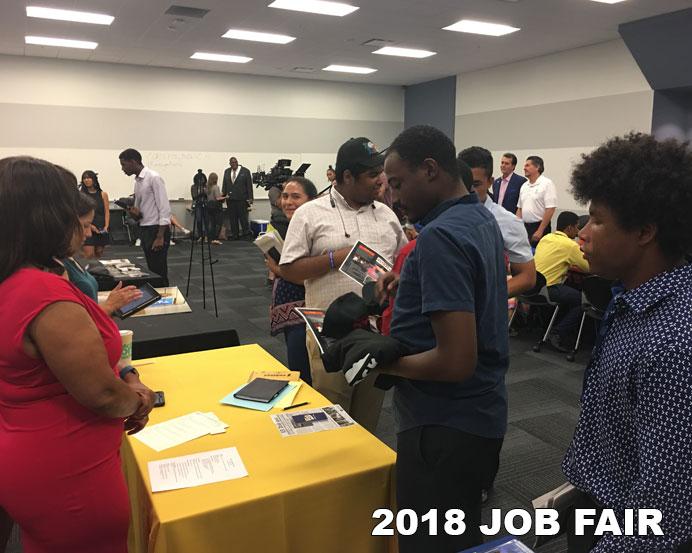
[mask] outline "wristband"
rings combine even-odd
[[[121,380],[124,380],[125,376],[130,373],[132,373],[136,376],[139,376],[139,374],[135,367],[131,366],[132,365],[128,365],[119,370],[119,375]]]
[[[330,269],[332,269],[332,270],[336,268],[334,258],[334,251],[330,250],[328,253]]]

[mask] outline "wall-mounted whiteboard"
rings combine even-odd
[[[239,163],[254,173],[258,168],[268,171],[275,165],[278,159],[292,159],[291,169],[295,170],[303,163],[312,163],[305,176],[311,179],[319,190],[327,186],[326,171],[327,167],[334,164],[335,154],[288,153],[206,152],[142,151],[143,163],[161,174],[165,181],[170,199],[190,199],[190,187],[198,169],[202,169],[208,177],[210,172],[217,172],[220,185],[231,154],[238,159]],[[83,171],[89,169],[98,173],[102,187],[112,199],[132,194],[134,178],[126,176],[120,168],[118,157],[120,150],[36,148],[0,148],[0,157],[19,155],[26,155],[42,158],[65,167],[75,173],[79,181]],[[262,188],[254,188],[255,199],[267,198],[267,192]]]

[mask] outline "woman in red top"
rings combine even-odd
[[[119,378],[118,363],[121,351],[120,333],[111,319],[88,297],[52,271],[62,269],[52,260],[69,255],[71,238],[80,230],[76,209],[78,192],[53,164],[26,157],[0,159],[0,236],[7,237],[0,242],[0,316],[3,325],[0,343],[0,515],[12,517],[20,526],[25,553],[125,553],[130,506],[118,454],[124,428],[135,432],[143,427],[153,404],[153,395],[132,372],[124,375],[131,383]]]

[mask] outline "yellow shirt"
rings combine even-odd
[[[556,231],[543,237],[538,244],[535,251],[534,259],[537,271],[543,274],[547,282],[547,287],[563,283],[571,266],[575,266],[583,272],[589,272],[589,264],[584,258],[578,244],[561,231]]]

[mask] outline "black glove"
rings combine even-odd
[[[361,329],[357,329],[351,332],[346,336],[332,344],[322,355],[323,364],[327,372],[337,372],[342,370],[349,385],[353,386],[368,376],[372,370],[392,363],[408,353],[408,347],[391,337],[378,334]],[[392,379],[383,374],[378,379],[385,389],[393,384]]]
[[[331,338],[340,339],[346,336],[356,328],[368,328],[369,324],[367,307],[363,299],[353,292],[350,292],[339,297],[332,302],[325,313],[324,321],[322,331],[323,335]]]

